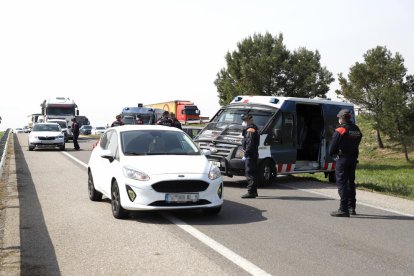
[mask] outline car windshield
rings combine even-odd
[[[200,155],[201,153],[197,147],[185,133],[176,131],[156,130],[136,130],[130,131],[121,132],[121,141],[123,153],[126,155]]]
[[[59,124],[61,128],[67,128],[66,122],[58,121],[55,122]]]
[[[33,127],[33,131],[60,131],[60,128],[58,124],[37,124]]]
[[[244,114],[249,114],[253,116],[253,122],[258,128],[260,132],[263,128],[274,114],[275,114],[276,110],[261,109],[257,108],[253,109],[237,108],[227,108],[229,109],[224,109],[200,132],[196,138],[196,140],[201,139],[215,139],[223,141],[228,141],[234,143],[241,143],[243,129],[241,115]]]
[[[96,127],[96,130],[105,130],[105,127]]]
[[[92,128],[92,127],[88,125],[85,125],[81,127],[84,129],[91,130]]]

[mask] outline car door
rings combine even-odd
[[[107,146],[106,149],[110,151],[113,158],[113,160],[105,159],[107,158],[102,158],[103,165],[103,169],[104,169],[102,173],[103,179],[102,183],[104,184],[102,188],[104,193],[110,195],[112,180],[114,178],[116,179],[119,174],[122,174],[122,169],[120,163],[119,156],[119,152],[118,133],[114,130],[107,132],[109,133]]]
[[[91,158],[91,168],[94,181],[95,188],[102,192],[104,188],[104,178],[105,180],[104,174],[107,164],[109,161],[106,159],[101,157],[103,151],[107,149],[109,141],[109,137],[111,136],[112,132],[108,130],[101,138],[98,146],[97,147],[93,152]]]

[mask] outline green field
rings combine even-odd
[[[0,140],[3,136],[4,134],[5,133],[1,131],[0,134]]]
[[[406,162],[403,154],[400,145],[390,142],[383,136],[383,140],[385,147],[384,149],[378,149],[375,137],[375,132],[369,122],[360,115],[357,119],[357,123],[364,135],[360,148],[360,153],[359,162],[356,173],[356,180],[357,188],[395,195],[410,199],[414,199],[414,163],[410,163]],[[322,181],[327,182],[323,174],[304,174],[304,176]],[[413,145],[411,145],[409,156],[411,160],[414,160],[414,154]]]

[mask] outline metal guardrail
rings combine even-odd
[[[3,136],[0,140],[0,177],[1,177],[3,169],[3,165],[5,161],[6,157],[8,141],[11,131],[10,127],[9,129],[6,130]]]

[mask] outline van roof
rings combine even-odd
[[[351,103],[345,102],[333,101],[321,98],[308,98],[288,97],[266,96],[241,95],[240,95],[235,97],[230,103],[229,105],[236,104],[259,104],[269,106],[275,108],[280,108],[284,102],[289,101],[301,102],[310,103],[315,103],[326,104],[337,105],[353,107],[354,105]]]

